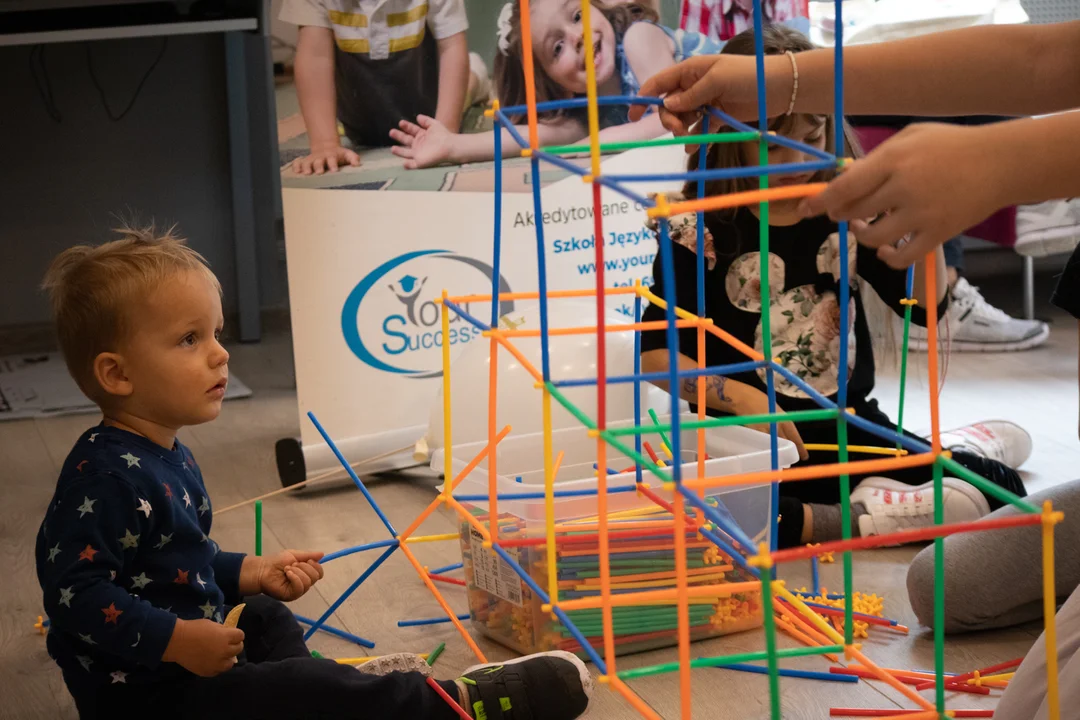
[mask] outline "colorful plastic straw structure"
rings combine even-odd
[[[1049,718],[1060,720],[1055,628],[1054,527],[1064,517],[1047,503],[1040,509],[963,468],[941,449],[937,393],[930,392],[931,438],[929,445],[846,412],[847,373],[839,372],[837,402],[830,401],[773,359],[770,322],[769,201],[815,195],[824,184],[769,188],[769,175],[840,167],[836,156],[768,132],[760,0],[753,2],[758,90],[757,129],[713,108],[702,108],[731,132],[606,145],[598,142],[600,104],[661,105],[662,99],[645,97],[597,97],[592,43],[586,43],[587,97],[536,103],[528,0],[519,0],[526,105],[489,110],[497,129],[495,144],[494,232],[491,294],[451,297],[444,291],[440,302],[443,337],[449,337],[451,315],[479,328],[490,344],[487,444],[460,473],[453,473],[450,343],[442,343],[445,488],[404,532],[398,533],[313,415],[309,416],[389,533],[389,539],[338,551],[323,561],[373,549],[382,550],[376,561],[309,628],[310,637],[391,554],[402,552],[481,663],[485,656],[411,550],[410,544],[457,536],[413,536],[422,523],[441,505],[453,509],[561,623],[601,674],[601,680],[647,718],[660,717],[628,684],[632,679],[664,673],[678,674],[682,720],[691,718],[692,670],[765,661],[772,719],[782,718],[779,686],[781,658],[840,653],[908,698],[917,707],[889,713],[945,719],[947,682],[944,667],[944,592],[943,539],[946,535],[1038,524],[1042,531]],[[510,134],[530,160],[534,217],[543,218],[540,167],[549,163],[581,176],[591,190],[595,237],[603,238],[602,190],[614,191],[640,204],[658,223],[658,245],[663,264],[664,298],[643,287],[605,287],[605,243],[595,242],[595,290],[557,290],[548,288],[544,223],[536,223],[537,292],[500,293],[502,206],[502,131]],[[931,538],[935,546],[935,699],[927,700],[866,656],[853,641],[853,555],[854,551]],[[497,493],[496,445],[511,431],[498,425],[496,397],[499,352],[509,352],[531,376],[542,393],[545,535],[537,539],[501,539],[499,523],[478,519],[453,492],[485,459],[488,479],[487,518],[499,519],[498,502],[528,496]],[[704,211],[759,204],[762,353],[750,348],[704,318]],[[552,403],[565,407],[596,439],[596,490],[596,518],[588,541],[596,543],[600,594],[573,598],[561,595],[556,556],[561,546],[586,537],[572,525],[556,527],[554,509],[555,480],[561,458],[552,447]],[[936,500],[934,527],[867,538],[851,538],[850,475],[932,465]],[[598,368],[605,368],[609,332],[633,332],[639,348],[643,301],[664,309],[670,370],[661,376],[643,373],[635,355],[634,375],[553,381],[549,345],[551,334],[594,333]],[[705,383],[698,383],[697,419],[681,417],[678,396],[672,396],[669,424],[641,416],[642,384],[659,378],[678,388],[683,378],[765,369],[769,414],[708,419],[705,415]],[[777,550],[776,510],[780,483],[837,477],[842,505],[844,539],[818,547]],[[764,651],[691,659],[691,607],[701,598],[729,597],[735,593],[760,593],[765,637]],[[821,409],[785,414],[783,420],[831,420],[837,424],[837,464],[781,469],[778,458],[776,376],[812,397]],[[615,609],[660,602],[675,605],[677,656],[674,662],[620,671],[616,665]],[[776,564],[806,559],[827,552],[843,553],[843,635],[774,578]],[[708,478],[705,469],[705,430],[716,426],[769,424],[771,470]],[[660,589],[613,589],[611,543],[635,534],[669,538],[674,551],[674,584]],[[649,524],[649,529],[625,530],[608,515],[608,448],[636,461],[637,492],[670,514],[670,520]],[[701,144],[701,169],[677,174],[602,175],[600,157],[603,151],[678,144]],[[771,545],[755,546],[701,490],[770,483],[772,506]],[[941,501],[944,470],[1023,511],[1023,515],[993,521],[944,525]],[[697,308],[677,308],[668,217],[697,212]],[[748,572],[748,582],[693,583],[688,566],[688,533],[692,542],[699,535]],[[587,145],[542,148],[539,144],[538,112],[586,108],[589,134]],[[539,300],[541,365],[538,369],[514,346],[515,337],[536,337],[536,331],[500,326],[499,309],[505,301]],[[706,145],[720,141],[757,142],[759,167],[705,172]],[[572,297],[591,297],[596,303],[595,327],[551,329],[548,317],[549,303]],[[792,608],[804,617],[796,623],[828,641],[803,648],[778,650],[776,634],[780,623],[776,607]],[[633,383],[635,414],[633,427],[609,428],[605,398],[607,384]],[[629,182],[676,180],[697,182],[698,198],[671,204],[663,194],[648,199],[626,187]],[[875,435],[898,451],[877,459],[849,460],[848,424]],[[758,190],[705,198],[705,178],[757,175]],[[548,578],[543,588],[506,548],[544,545]],[[843,2],[835,2],[835,116],[843,116]],[[710,334],[740,351],[749,361],[731,366],[706,367],[704,345]],[[636,323],[607,327],[604,307],[611,296],[633,296]],[[796,166],[769,166],[767,150],[771,143],[797,148],[816,160]],[[840,242],[839,327],[849,327],[848,244]],[[565,397],[561,387],[596,386],[597,417],[589,417]],[[696,329],[698,367],[679,370],[679,327]],[[928,387],[939,387],[937,317],[928,314]],[[684,473],[683,431],[697,430],[696,473]],[[936,297],[935,264],[931,255],[924,276],[927,296]],[[664,437],[665,462],[641,437],[660,432]],[[562,159],[560,155],[588,151],[591,161],[585,170]],[[491,314],[486,324],[463,308],[490,302]],[[674,499],[664,500],[643,482],[648,471]],[[582,35],[591,37],[591,4],[582,0]],[[913,275],[909,270],[904,342],[907,348]],[[510,118],[527,117],[528,137],[521,137]],[[848,343],[840,343],[839,369],[848,368]],[[836,123],[835,147],[844,148],[843,123]],[[588,619],[588,638],[570,616]],[[901,373],[901,421],[907,364]],[[459,715],[467,716],[451,698],[446,698]],[[846,237],[846,223],[839,223],[840,237]],[[837,708],[834,715],[859,711]]]

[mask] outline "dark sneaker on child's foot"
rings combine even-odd
[[[591,674],[585,664],[576,656],[568,652],[556,651],[531,655],[501,663],[493,663],[472,667],[457,679],[458,686],[468,695],[468,703],[465,709],[478,720],[518,720],[530,718],[537,720],[572,720],[581,716],[587,709],[593,686]]]

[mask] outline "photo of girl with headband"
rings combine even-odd
[[[648,5],[635,2],[591,2],[591,38],[584,38],[580,0],[531,0],[530,24],[537,103],[586,96],[586,41],[592,42],[597,89],[601,96],[636,97],[642,83],[657,72],[683,60],[700,55],[720,53],[722,45],[698,33],[670,29],[658,24],[658,13]],[[454,134],[435,119],[421,114],[414,122],[404,121],[389,134],[399,144],[391,150],[405,160],[405,167],[412,169],[447,163],[460,164],[494,159],[494,133]],[[518,2],[506,2],[498,20],[498,47],[494,64],[494,78],[499,102],[506,107],[526,104],[520,9]],[[658,138],[666,133],[656,113],[649,113],[637,121],[629,121],[627,104],[600,106],[600,139],[603,143]],[[540,114],[539,141],[542,146],[574,143],[588,137],[587,112],[584,107]],[[502,155],[517,156],[521,149],[508,132],[502,132]],[[510,117],[522,134],[528,132],[525,117]]]

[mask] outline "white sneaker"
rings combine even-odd
[[[1015,247],[1016,253],[1027,256],[1041,257],[1072,252],[1080,241],[1080,197],[1067,200],[1053,200],[1033,205],[1019,206],[1017,210],[1017,237]]]
[[[1000,352],[1024,350],[1036,347],[1046,341],[1049,336],[1049,326],[1041,321],[1012,318],[1001,310],[989,304],[976,287],[969,284],[965,278],[960,277],[952,290],[951,302],[945,318],[938,325],[939,337],[948,339],[950,350],[961,352]],[[927,329],[911,324],[908,347],[913,350],[925,351],[927,347]]]
[[[867,512],[858,517],[859,534],[864,537],[932,526],[934,522],[934,489],[932,481],[919,486],[913,486],[884,477],[869,477],[862,481],[850,496],[851,504],[861,503]],[[977,488],[961,480],[947,477],[943,479],[943,498],[944,522],[948,524],[978,520],[991,512],[986,499]]]
[[[1002,420],[992,420],[942,432],[941,437],[942,447],[946,449],[966,451],[990,459],[995,460],[1013,469],[1017,469],[1030,457],[1032,450],[1032,439],[1029,433],[1017,424]]]

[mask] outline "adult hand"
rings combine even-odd
[[[970,127],[922,123],[909,126],[876,148],[864,158],[851,164],[819,194],[802,201],[800,208],[806,217],[826,213],[835,221],[881,216],[880,220],[870,225],[854,224],[851,229],[861,244],[878,249],[879,258],[895,269],[905,268],[920,259],[939,245],[980,222],[1004,205],[999,190],[1005,186],[1007,170],[987,139],[987,126]],[[896,242],[910,233],[910,241],[898,247]]]
[[[661,121],[666,129],[678,136],[690,134],[702,115],[700,108],[708,105],[723,111],[739,120],[749,121],[757,117],[756,59],[752,56],[726,55],[703,55],[686,60],[656,73],[643,84],[639,92],[642,97],[664,97],[664,104],[659,111]],[[786,89],[778,87],[786,82],[781,75],[769,86],[771,93],[775,87],[777,94],[784,92],[790,97],[792,79],[788,77]],[[635,105],[630,108],[630,119],[636,121],[644,114],[646,106]],[[714,119],[710,124],[714,127],[719,125]]]
[[[294,160],[292,167],[294,172],[301,175],[309,175],[313,174],[320,175],[326,172],[337,172],[340,166],[357,166],[361,164],[360,156],[355,152],[338,144],[330,146],[313,147],[309,155]]]

